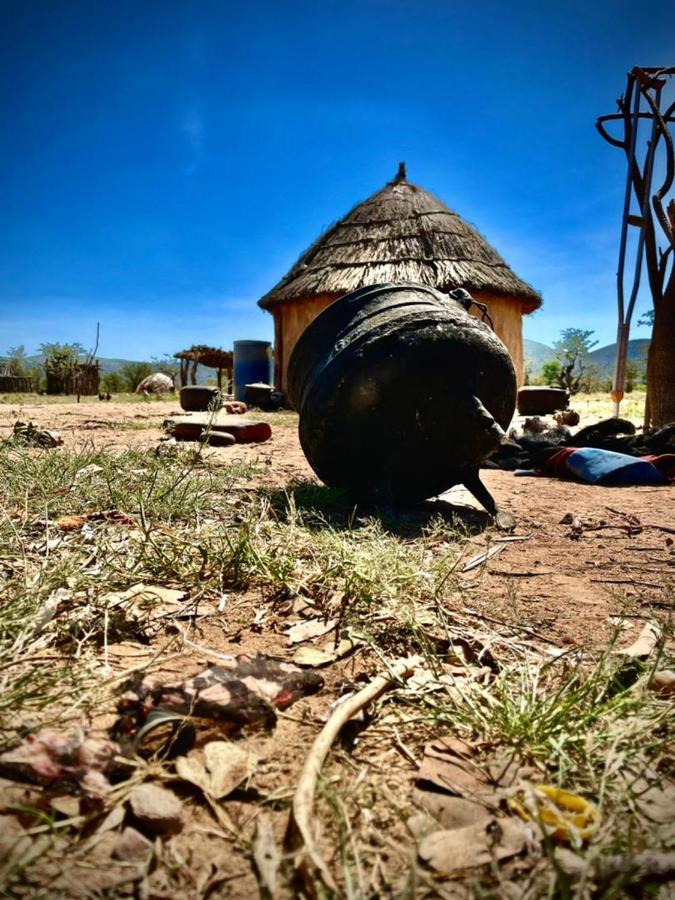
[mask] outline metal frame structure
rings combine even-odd
[[[673,183],[672,158],[672,139],[667,126],[675,120],[675,103],[671,104],[665,112],[661,112],[662,93],[668,78],[675,75],[675,67],[635,67],[628,73],[626,93],[617,101],[619,112],[599,117],[595,125],[601,136],[611,144],[625,151],[628,163],[617,272],[617,295],[618,315],[617,348],[612,388],[614,415],[618,416],[625,389],[627,353],[631,322],[641,281],[645,249],[645,240],[651,215],[650,199],[657,219],[669,237],[671,230],[661,202]],[[652,196],[652,180],[657,146],[662,136],[665,140],[668,154],[665,181]],[[636,228],[635,261],[628,301],[626,304],[626,258],[631,228]],[[642,167],[638,159],[638,140],[640,125],[643,121],[649,124],[649,136]],[[605,124],[614,121],[624,122],[624,139],[615,138],[606,131]],[[664,275],[668,255],[672,249],[672,244],[661,255],[658,265]],[[638,213],[631,212],[634,197],[637,201]],[[647,265],[653,267],[657,260],[648,258]],[[650,285],[655,283],[650,276]]]

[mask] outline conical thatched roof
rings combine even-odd
[[[279,283],[258,302],[261,307],[269,309],[277,304],[319,295],[340,295],[367,285],[388,282],[418,282],[444,290],[460,287],[518,298],[525,313],[541,306],[541,296],[513,272],[502,258],[477,231],[430,193],[406,180],[405,164],[401,164],[396,178],[356,207],[315,241]]]

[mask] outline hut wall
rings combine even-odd
[[[510,353],[516,370],[518,386],[522,385],[524,381],[524,359],[522,325],[522,307],[520,301],[516,298],[498,296],[488,292],[476,291],[471,291],[472,296],[478,301],[486,304],[494,326],[494,331],[506,346]],[[473,307],[471,311],[474,316],[481,317],[480,311]]]
[[[285,391],[287,383],[287,368],[291,353],[301,334],[314,318],[338,297],[334,293],[300,300],[283,303],[274,309],[275,327],[275,386]],[[488,292],[472,291],[472,296],[478,301],[486,304],[494,325],[494,331],[507,347],[512,357],[516,371],[519,387],[524,383],[524,358],[522,328],[522,308],[519,299],[500,296]],[[475,308],[471,311],[480,318],[480,312]]]
[[[315,317],[340,296],[332,293],[281,304],[274,310],[275,322],[275,386],[279,389],[286,390],[288,364],[292,351],[300,336]]]

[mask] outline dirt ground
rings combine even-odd
[[[527,540],[508,543],[505,550],[467,577],[479,613],[523,629],[531,629],[558,647],[577,642],[603,644],[612,628],[612,618],[622,611],[635,614],[668,607],[672,602],[665,586],[674,567],[675,491],[674,487],[598,487],[551,479],[514,476],[511,472],[486,470],[481,475],[499,505],[515,516],[517,534],[529,536]],[[87,444],[105,448],[154,447],[163,436],[162,423],[169,416],[182,414],[177,401],[101,402],[97,400],[66,404],[0,405],[0,435],[9,433],[16,419],[29,419],[42,427],[60,430],[67,447],[74,448]],[[295,481],[317,481],[303,454],[298,439],[294,413],[263,414],[274,430],[270,442],[207,451],[213,461],[241,459],[261,464],[267,485],[281,488]],[[474,540],[478,548],[485,545],[480,533],[489,523],[479,506],[464,489],[454,488],[428,508],[460,518],[470,531],[479,531]],[[582,530],[560,522],[568,512],[582,521]],[[626,517],[635,517],[643,527],[633,528]]]
[[[673,540],[673,488],[599,488],[487,469],[482,477],[499,504],[515,517],[515,540],[506,540],[496,555],[464,575],[462,620],[486,631],[492,626],[515,639],[557,652],[575,645],[603,648],[620,615],[625,625],[621,643],[632,643],[649,615],[672,604]],[[246,744],[258,759],[254,784],[227,803],[228,822],[215,821],[206,804],[197,802],[194,791],[173,779],[169,785],[189,810],[188,826],[167,844],[156,844],[156,865],[137,890],[138,875],[111,859],[118,821],[66,848],[68,866],[53,852],[47,853],[12,896],[37,897],[141,896],[150,898],[255,897],[259,891],[248,849],[259,829],[262,808],[281,846],[288,807],[306,751],[326,718],[327,711],[348,687],[360,687],[373,673],[373,663],[356,654],[321,670],[326,685],[318,695],[305,698],[280,715],[273,736],[253,736]],[[359,885],[344,894],[356,897],[466,897],[452,886],[443,893],[434,882],[421,882],[392,885],[415,857],[405,823],[426,738],[387,705],[382,715],[347,752],[335,751],[325,770],[322,803],[334,809],[335,833],[327,835],[329,847],[341,840],[364,866]],[[175,635],[144,645],[119,641],[103,649],[100,662],[114,672],[145,664],[165,650],[162,671],[188,678],[223,654],[252,653],[289,654],[285,633],[289,609],[272,604],[260,618],[261,597],[245,594],[229,598],[226,616],[198,619],[187,649],[171,654]],[[0,438],[8,434],[17,419],[62,432],[66,448],[135,448],[154,452],[164,434],[161,422],[181,412],[176,399],[167,401],[0,404]],[[294,413],[265,414],[273,429],[268,443],[204,451],[213,465],[237,459],[257,463],[264,486],[283,488],[297,482],[316,481],[299,445]],[[454,489],[410,514],[411,525],[440,514],[463,526],[468,537],[463,557],[467,561],[500,541],[484,513],[462,487]],[[102,735],[114,718],[110,709],[91,723]],[[37,802],[29,789],[18,800],[27,806]],[[143,775],[161,779],[166,777],[151,766]]]

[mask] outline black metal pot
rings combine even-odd
[[[466,312],[471,297],[460,302],[427,286],[412,284],[383,284],[357,290],[332,304],[309,325],[294,348],[288,368],[288,396],[300,415],[299,434],[304,453],[317,475],[327,484],[345,488],[357,497],[392,502],[412,502],[435,496],[457,483],[465,483],[492,512],[495,505],[477,478],[478,465],[496,449],[515,409],[516,379],[513,363],[505,346],[488,326]]]

